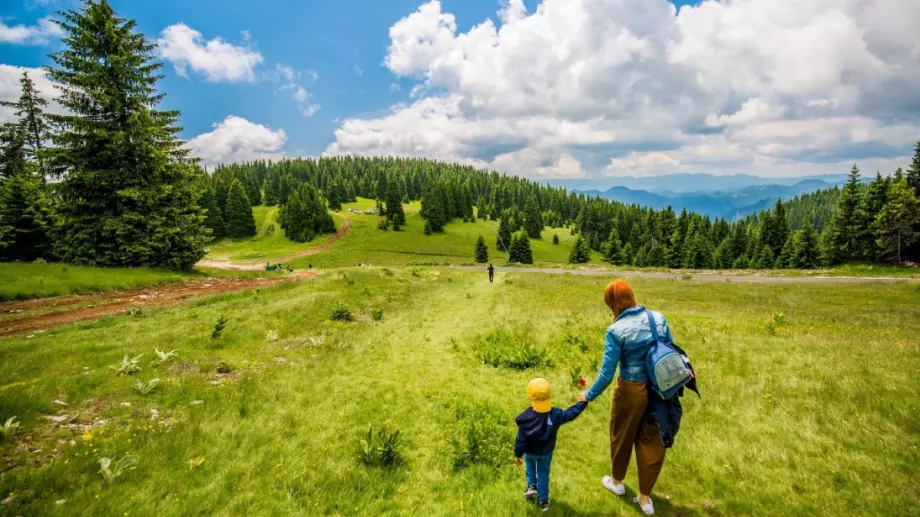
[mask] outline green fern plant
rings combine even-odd
[[[141,372],[140,359],[144,354],[140,354],[130,359],[128,355],[124,355],[122,362],[118,365],[109,366],[114,370],[117,375],[132,375]]]
[[[99,462],[100,468],[99,472],[108,484],[113,483],[117,477],[121,476],[125,471],[136,469],[137,458],[133,456],[125,456],[117,460],[113,460],[107,457],[100,458]]]
[[[4,441],[8,440],[14,436],[18,431],[20,427],[20,423],[16,421],[17,417],[14,416],[7,419],[3,426],[0,426],[0,438]]]
[[[155,353],[157,357],[151,362],[151,366],[157,366],[169,363],[176,359],[177,355],[178,349],[174,349],[168,352],[165,352],[155,348]]]
[[[218,339],[221,337],[222,333],[226,327],[229,320],[221,313],[215,325],[211,335],[212,339]]]
[[[161,383],[160,378],[154,378],[144,382],[140,381],[140,379],[135,379],[134,387],[136,391],[140,394],[145,396],[150,394],[154,392],[158,388]]]

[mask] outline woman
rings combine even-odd
[[[611,382],[618,364],[620,372],[613,398],[610,428],[612,475],[603,477],[602,482],[605,488],[617,495],[626,494],[623,482],[633,449],[635,449],[639,478],[639,495],[636,499],[645,515],[654,515],[654,507],[650,496],[663,465],[665,449],[658,432],[658,425],[646,416],[647,399],[645,360],[652,342],[652,337],[648,318],[645,307],[637,306],[632,288],[623,280],[616,280],[607,286],[604,293],[604,301],[614,314],[614,323],[606,330],[604,358],[598,377],[585,395],[587,401],[592,401],[602,394]],[[670,338],[667,322],[661,313],[649,311],[653,315],[659,334]]]

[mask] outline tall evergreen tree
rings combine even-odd
[[[506,252],[508,252],[511,246],[512,233],[510,227],[510,225],[507,214],[502,214],[500,221],[496,239],[496,245],[499,250]]]
[[[863,190],[860,184],[860,173],[858,168],[854,165],[838,200],[837,209],[825,233],[822,244],[824,259],[829,265],[835,265],[850,260],[859,260],[867,258],[869,250],[865,249],[866,240],[865,235],[868,231],[868,219],[862,202]]]
[[[0,106],[11,108],[18,120],[23,140],[23,147],[27,158],[35,162],[37,166],[37,171],[43,183],[46,179],[47,171],[45,165],[44,147],[50,136],[50,132],[48,118],[44,111],[49,103],[36,90],[32,81],[25,70],[20,78],[21,94],[17,102],[0,101]]]
[[[526,201],[523,214],[524,218],[523,226],[525,231],[530,238],[539,239],[544,225],[538,203],[535,195],[531,194]]]
[[[917,241],[920,236],[918,229],[920,225],[920,202],[914,192],[905,180],[891,182],[886,203],[876,220],[878,231],[878,246],[883,259],[896,264],[902,263],[911,245]]]
[[[512,242],[509,253],[509,262],[515,262],[525,264],[532,264],[533,262],[531,246],[530,241],[526,234],[524,233],[518,235],[517,234],[512,237]]]
[[[585,239],[580,234],[576,240],[573,247],[570,252],[569,259],[569,263],[576,264],[586,263],[590,262],[590,249]]]
[[[60,186],[58,255],[65,260],[78,263],[117,266],[144,265],[179,269],[190,267],[202,257],[209,232],[204,225],[204,211],[198,205],[197,173],[176,135],[178,112],[155,110],[163,95],[156,92],[160,64],[151,60],[154,48],[136,28],[135,22],[118,17],[105,0],[87,0],[80,10],[68,10],[57,23],[63,31],[64,49],[50,56],[56,66],[47,68],[50,77],[59,83],[59,102],[69,114],[50,116],[59,129],[52,139],[56,146],[52,155],[55,167],[67,171]]]
[[[790,268],[796,267],[794,257],[795,251],[795,234],[791,234],[787,239],[786,242],[782,248],[780,255],[776,259],[774,267],[777,269]],[[817,242],[815,242],[815,253],[818,252]],[[813,229],[811,228],[810,223],[806,223],[813,234]],[[818,238],[815,234],[815,240]]]
[[[477,263],[485,263],[489,261],[488,249],[485,243],[484,239],[481,234],[478,238],[476,243],[474,256]]]
[[[387,183],[386,208],[386,217],[395,224],[406,224],[406,213],[403,209],[402,202],[403,194],[401,186],[402,181],[391,181]]]
[[[627,258],[624,254],[622,245],[615,227],[611,231],[605,244],[604,254],[604,258],[606,262],[616,265],[622,265],[627,262]]]
[[[210,185],[204,185],[200,203],[206,212],[205,217],[205,226],[211,230],[211,237],[215,239],[221,238],[226,235],[226,227],[222,212],[217,202],[216,194]]]
[[[30,261],[40,258],[51,258],[51,235],[53,224],[50,204],[38,179],[24,175],[19,175],[5,181],[0,189],[0,260],[9,261]]]
[[[231,237],[236,238],[240,238],[249,237],[255,235],[256,231],[255,221],[250,203],[243,186],[240,181],[234,180],[230,188],[228,196],[227,205],[224,215],[226,234]]]
[[[4,180],[22,176],[27,176],[31,175],[31,165],[27,159],[25,149],[25,139],[20,125],[10,123],[0,126],[0,185],[2,185]]]
[[[820,266],[820,258],[818,238],[810,222],[806,221],[804,226],[794,234],[792,247],[793,249],[791,258],[786,266],[802,269],[812,269]]]
[[[912,158],[911,164],[907,171],[906,178],[909,187],[911,187],[914,191],[914,195],[920,200],[920,142],[919,140],[915,146],[915,152]]]
[[[761,246],[755,262],[754,267],[758,269],[770,269],[774,267],[775,263],[775,258],[771,247],[765,244]]]
[[[430,232],[441,232],[449,219],[443,187],[439,184],[434,184],[428,188],[422,197],[420,215],[427,221]]]

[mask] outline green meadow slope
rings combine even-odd
[[[564,406],[575,401],[574,374],[593,379],[602,351],[602,335],[610,319],[599,295],[608,278],[501,272],[492,285],[481,274],[414,267],[342,269],[312,280],[201,299],[184,306],[115,317],[38,334],[0,339],[0,423],[13,416],[23,423],[17,434],[0,442],[0,515],[529,515],[535,512],[522,498],[523,472],[512,464],[513,417],[527,405],[524,387],[529,378],[542,375],[552,382],[556,404]],[[659,516],[913,515],[916,504],[916,466],[920,460],[920,405],[914,380],[920,367],[920,289],[908,284],[777,286],[631,279],[640,301],[667,314],[676,339],[694,357],[704,398],[684,398],[685,419],[676,446],[669,452],[655,498]],[[551,515],[636,515],[630,500],[609,495],[598,483],[609,467],[607,430],[611,398],[609,391],[578,420],[562,429],[553,467]],[[401,432],[400,464],[388,469],[361,463],[361,441],[369,427]],[[130,456],[138,463],[109,483],[100,474],[100,459]],[[111,367],[139,353],[139,373],[119,376]],[[178,351],[171,363],[152,364],[155,348]],[[157,378],[163,383],[150,394],[140,394],[133,384]],[[211,336],[220,313],[229,320],[219,339]],[[345,308],[353,321],[331,320]],[[634,469],[625,482],[636,489]]]

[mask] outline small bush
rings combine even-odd
[[[456,424],[453,428],[454,433],[450,440],[453,466],[458,471],[474,465],[481,465],[498,468],[511,461],[511,452],[514,439],[514,432],[507,417],[492,406],[484,403],[460,405],[456,411]]]
[[[226,327],[229,320],[221,313],[215,325],[211,335],[212,339],[219,339],[222,335],[222,333]]]
[[[142,369],[139,363],[143,353],[132,358],[130,358],[124,354],[122,362],[118,365],[109,366],[116,372],[116,375],[132,375],[141,371]]]
[[[402,445],[401,433],[398,429],[391,432],[384,429],[374,432],[373,426],[369,426],[365,437],[361,440],[357,453],[359,462],[364,465],[370,467],[392,468],[401,465],[404,461],[400,453],[400,449]]]
[[[393,276],[394,273],[389,269],[388,268],[384,268],[380,271],[386,276]]]
[[[549,353],[546,349],[534,347],[529,337],[521,334],[515,334],[502,330],[494,330],[479,339],[475,347],[479,358],[483,363],[495,367],[504,367],[519,370],[550,365]]]
[[[383,231],[387,231],[389,226],[389,221],[385,218],[380,218],[377,223],[377,227],[378,229]]]
[[[158,388],[161,383],[160,378],[153,378],[145,383],[140,381],[140,379],[135,379],[134,388],[139,394],[144,395],[148,395],[152,393]]]
[[[354,285],[355,281],[354,278],[351,277],[344,273],[343,272],[342,277],[347,285],[352,286],[350,285]]]
[[[16,421],[17,417],[14,416],[7,419],[5,423],[0,427],[0,441],[6,441],[13,437],[18,431],[20,427],[20,423]]]
[[[217,373],[222,374],[228,374],[232,372],[235,368],[231,364],[226,361],[220,361],[217,366]]]
[[[159,366],[171,362],[177,358],[178,349],[174,349],[168,352],[162,351],[155,347],[155,353],[157,357],[151,362],[151,366]]]
[[[139,307],[132,307],[127,309],[126,309],[125,313],[127,316],[136,317],[143,317],[144,315],[143,310]]]
[[[348,322],[353,321],[353,316],[351,312],[347,306],[343,304],[339,304],[335,307],[334,307],[330,315],[330,319],[334,321],[344,321]]]
[[[269,330],[266,334],[266,341],[269,342],[274,342],[278,340],[278,332],[275,330]]]
[[[374,309],[372,312],[372,319],[375,321],[381,321],[383,318],[384,314],[384,310],[382,309]]]
[[[237,403],[239,416],[242,418],[246,418],[249,414],[248,394],[244,393],[241,393]]]
[[[411,270],[411,274],[413,277],[422,278],[422,271],[418,268],[412,268]]]
[[[692,274],[686,273],[684,273],[681,277],[681,279],[687,281],[692,280]]]

